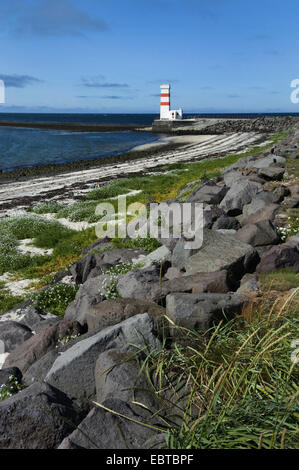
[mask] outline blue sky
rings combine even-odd
[[[159,112],[159,84],[168,81],[172,84],[172,106],[183,108],[185,112],[299,112],[299,104],[291,104],[291,81],[299,77],[299,37],[298,33],[299,3],[294,0],[75,0],[0,0],[0,78],[6,83],[6,105],[0,105],[0,111],[39,112]]]

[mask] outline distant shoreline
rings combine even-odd
[[[31,128],[35,129],[54,130],[61,130],[73,132],[103,132],[126,131],[143,131],[149,130],[149,126],[143,125],[110,124],[95,124],[73,123],[47,122],[35,122],[13,121],[0,121],[0,126],[3,127]]]

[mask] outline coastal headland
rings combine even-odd
[[[113,162],[100,160],[67,169],[43,169],[43,173],[18,175],[0,181],[0,448],[53,449],[151,449],[212,448],[270,448],[294,448],[298,442],[297,423],[298,406],[295,385],[297,377],[299,285],[299,122],[291,119],[239,124],[239,129],[222,122],[227,131],[203,134],[163,136],[161,146],[135,150]],[[172,210],[173,204],[184,214],[185,207],[202,207],[202,245],[189,249],[190,231],[185,238],[184,219],[175,212],[176,230],[142,233],[148,222],[140,226],[134,209],[141,206],[151,212],[153,202]],[[95,228],[104,221],[107,230],[104,237]],[[125,238],[122,231],[110,233],[115,226],[126,228]],[[162,215],[155,220],[158,228],[164,223]],[[119,206],[119,196],[126,199],[126,206]],[[126,229],[137,221],[133,234]],[[189,211],[188,222],[196,221]]]

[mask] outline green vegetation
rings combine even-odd
[[[96,200],[98,201],[111,198],[116,197],[121,194],[125,194],[130,192],[131,190],[127,185],[130,180],[126,178],[124,178],[95,189],[89,192],[86,196],[86,200]]]
[[[96,207],[98,203],[97,201],[80,201],[80,202],[61,208],[56,214],[56,218],[68,218],[70,221],[75,222],[86,221],[90,223],[96,222],[101,219],[95,215]]]
[[[135,265],[131,263],[121,263],[123,264],[118,264],[106,270],[103,274],[107,275],[103,282],[101,287],[104,292],[107,299],[115,299],[120,297],[117,290],[117,286],[118,276],[125,274],[135,268],[140,267],[140,265]]]
[[[292,357],[294,351],[293,340],[299,337],[298,304],[293,293],[278,310],[266,304],[253,314],[253,318],[245,319],[242,315],[225,324],[220,323],[205,334],[179,327],[170,322],[172,327],[176,332],[176,339],[170,346],[164,337],[162,350],[154,350],[148,347],[139,352],[143,358],[141,369],[146,373],[151,387],[160,401],[162,409],[170,404],[177,409],[176,424],[169,425],[167,436],[167,447],[171,449],[263,449],[297,448],[298,440],[298,426],[299,410],[297,385],[299,376],[299,369]],[[164,417],[161,422],[165,425]]]
[[[160,247],[161,245],[156,239],[148,237],[146,238],[142,238],[138,237],[135,239],[124,239],[116,238],[112,239],[112,244],[113,248],[138,248],[150,253]]]
[[[16,296],[12,294],[9,290],[4,288],[3,284],[1,282],[0,293],[0,314],[5,312],[11,309],[25,300],[26,296]]]
[[[0,402],[8,398],[9,398],[25,388],[25,386],[19,383],[17,378],[15,376],[11,375],[9,378],[8,384],[0,384]]]
[[[41,202],[37,204],[37,205],[32,208],[28,209],[28,212],[32,212],[36,214],[38,214],[57,213],[63,206],[57,202],[53,201],[49,200],[51,201]]]
[[[97,240],[93,227],[80,232],[75,231],[63,226],[57,221],[48,221],[36,215],[29,215],[24,217],[17,217],[0,220],[0,275],[6,272],[16,273],[20,276],[31,278],[38,278],[56,271],[64,269],[67,265],[76,260],[84,249],[89,246]],[[33,238],[33,245],[42,248],[53,248],[53,255],[37,255],[31,257],[29,253],[23,254],[17,249],[18,241],[26,238]]]
[[[299,275],[293,269],[289,268],[280,269],[269,273],[264,273],[259,275],[259,280],[264,291],[265,290],[269,290],[286,291],[299,286]]]
[[[235,162],[242,157],[262,151],[260,147],[256,147],[245,153],[191,163],[177,163],[165,166],[163,175],[159,172],[146,176],[136,176],[119,179],[99,188],[94,189],[87,194],[84,200],[70,206],[63,206],[55,201],[41,202],[34,207],[30,209],[27,216],[6,218],[0,221],[0,275],[6,272],[14,274],[17,279],[27,278],[41,280],[36,286],[37,289],[49,285],[53,279],[54,273],[65,269],[80,258],[84,249],[88,247],[97,240],[94,227],[78,232],[65,227],[56,220],[47,220],[40,215],[48,213],[56,213],[57,219],[64,217],[75,222],[86,221],[90,223],[98,222],[102,217],[95,214],[97,204],[104,201],[113,204],[116,214],[118,209],[117,196],[135,190],[140,191],[138,194],[127,196],[127,205],[137,202],[145,204],[149,201],[160,202],[175,197],[187,184],[194,181],[194,185],[198,184],[206,178],[210,178],[220,173],[223,168]],[[112,248],[140,248],[150,253],[161,245],[155,240],[150,238],[145,239],[125,240],[114,238]],[[28,253],[21,253],[18,249],[19,240],[31,238],[34,246],[45,249],[53,249],[53,254],[37,255],[32,256]],[[4,311],[20,302],[24,297],[15,297],[3,288],[1,292],[0,311]],[[281,133],[272,137],[272,142],[269,146],[283,138],[285,134]],[[127,214],[126,219],[128,222],[133,215]]]
[[[78,290],[80,286],[60,283],[58,283],[34,295],[34,302],[35,306],[47,312],[54,314],[58,316],[64,316],[65,311],[69,303],[73,301]]]
[[[286,166],[288,170],[288,173],[294,177],[295,178],[299,178],[299,159],[292,159],[288,158],[287,161]]]

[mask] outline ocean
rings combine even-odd
[[[88,160],[115,155],[127,152],[138,146],[159,140],[158,135],[147,132],[120,131],[114,132],[73,132],[61,130],[48,130],[0,126],[0,168],[3,172],[23,167],[30,167],[53,164],[67,163],[82,160]],[[46,114],[0,113],[0,121],[43,122],[97,124],[108,124],[143,125],[150,126],[154,119],[158,118],[158,114]],[[195,116],[200,117],[253,118],[260,117],[261,114],[202,114],[198,115],[185,115],[186,119]],[[275,116],[271,114],[266,116]]]

